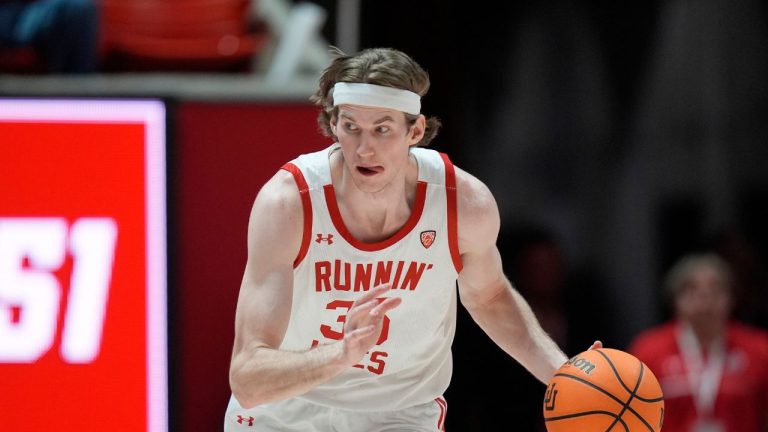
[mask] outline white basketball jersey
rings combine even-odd
[[[341,339],[346,314],[354,299],[378,284],[390,282],[393,288],[388,295],[402,297],[402,304],[387,314],[378,342],[358,364],[300,397],[314,403],[341,408],[360,410],[396,410],[428,402],[442,395],[448,386],[452,371],[451,346],[454,335],[456,318],[456,279],[461,267],[456,228],[456,194],[454,169],[447,156],[428,149],[412,148],[411,153],[418,162],[418,184],[410,218],[400,230],[389,238],[375,243],[364,243],[352,237],[344,224],[338,208],[331,179],[329,156],[339,145],[333,145],[325,150],[301,156],[282,167],[293,174],[301,193],[304,215],[304,230],[302,247],[294,265],[294,285],[291,318],[280,350],[300,351]]]

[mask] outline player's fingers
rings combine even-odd
[[[398,297],[390,297],[385,299],[377,306],[371,310],[371,315],[378,316],[384,315],[384,314],[400,305],[402,302],[402,298]]]
[[[603,345],[601,341],[597,340],[598,341],[595,341],[589,349],[590,350],[599,349],[603,347]]]
[[[351,321],[365,314],[369,314],[372,309],[378,305],[378,301],[374,299],[365,303],[352,307],[348,313],[348,320]]]
[[[345,340],[348,342],[356,342],[364,338],[369,336],[373,333],[375,329],[375,325],[369,325],[364,327],[358,328],[350,332],[345,333]]]
[[[373,299],[378,296],[382,295],[387,292],[391,289],[391,283],[379,285],[369,290],[356,299],[352,307],[354,307],[357,305],[365,303]]]

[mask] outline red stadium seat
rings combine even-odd
[[[109,68],[124,70],[240,70],[247,68],[253,55],[262,49],[266,41],[266,31],[254,32],[248,22],[249,0],[100,0],[103,16],[102,25],[106,59],[119,60]]]

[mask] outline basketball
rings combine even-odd
[[[558,369],[549,383],[545,393],[543,408],[545,422],[548,432],[657,432],[661,430],[664,414],[664,402],[661,388],[655,376],[647,366],[631,354],[615,349],[601,348],[583,352],[575,356]]]

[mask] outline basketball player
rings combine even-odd
[[[420,101],[430,87],[427,73],[404,53],[391,49],[372,49],[350,56],[340,52],[324,72],[313,100],[321,107],[319,124],[337,143],[315,153],[303,155],[289,163],[262,187],[253,205],[248,232],[248,257],[238,301],[230,382],[233,394],[226,415],[226,431],[442,431],[447,407],[442,395],[448,386],[452,371],[451,348],[456,322],[456,280],[461,301],[481,328],[502,348],[544,383],[568,359],[542,329],[527,304],[505,277],[495,243],[500,223],[495,200],[483,182],[454,166],[446,155],[422,148],[436,136],[439,120],[421,115]]]

